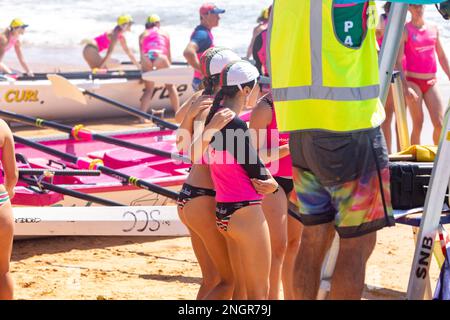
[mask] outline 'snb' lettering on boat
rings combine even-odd
[[[28,102],[39,102],[39,91],[37,90],[23,90],[11,89],[6,92],[4,96],[4,100],[8,103],[12,103],[17,102],[15,103]]]
[[[423,240],[421,249],[422,249],[420,253],[419,266],[416,270],[416,277],[422,279],[426,279],[428,272],[428,268],[430,261],[432,252],[433,244],[434,242],[432,238],[424,238]]]

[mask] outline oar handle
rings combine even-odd
[[[44,175],[48,173],[49,174],[53,176],[65,176],[69,177],[82,176],[100,176],[101,172],[97,170],[63,170],[41,169],[19,169],[19,173],[21,176],[25,175],[29,176],[36,175]]]
[[[82,89],[83,94],[90,96],[104,102],[111,104],[124,111],[131,114],[144,119],[150,120],[164,128],[171,130],[177,130],[178,126],[172,123],[162,120],[162,119],[147,113],[141,111],[136,109],[114,100],[96,94],[88,90]]]
[[[29,185],[41,188],[58,193],[69,196],[79,199],[99,204],[106,206],[114,206],[112,207],[121,206],[126,206],[117,202],[105,199],[90,195],[79,192],[65,188],[52,184],[43,181],[39,182],[39,183],[31,179],[23,177],[20,177],[20,181],[21,180]]]
[[[2,110],[0,110],[0,116],[11,120],[28,124],[38,127],[46,127],[55,129],[64,132],[71,134],[72,128],[69,126],[46,120],[43,119],[30,117],[25,115],[19,114],[13,112]]]

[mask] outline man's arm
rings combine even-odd
[[[187,46],[185,49],[183,54],[189,65],[190,65],[196,70],[201,72],[201,65],[199,60],[197,56],[197,52],[199,49],[198,45],[195,42],[191,41]]]

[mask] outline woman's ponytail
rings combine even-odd
[[[206,125],[208,125],[211,121],[214,116],[220,108],[221,107],[221,103],[224,98],[224,93],[222,88],[216,95],[209,113],[206,119],[205,124]]]

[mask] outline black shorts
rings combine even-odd
[[[293,191],[294,187],[293,179],[292,178],[274,177],[274,178],[278,184],[284,191],[287,197]]]
[[[191,200],[199,197],[206,196],[214,197],[217,195],[216,194],[215,190],[203,188],[195,187],[188,184],[184,184],[177,200],[177,203],[180,209],[183,209],[186,204]]]

